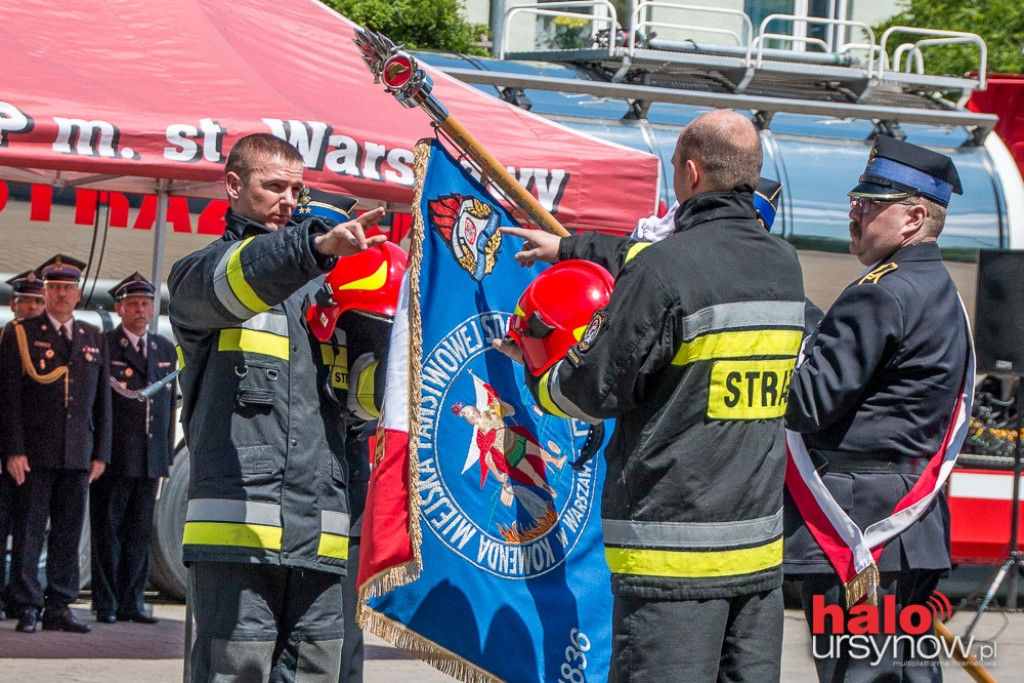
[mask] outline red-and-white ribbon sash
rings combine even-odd
[[[824,484],[810,457],[801,434],[786,429],[787,455],[786,485],[810,531],[823,550],[847,589],[848,607],[864,598],[873,601],[877,579],[876,563],[886,543],[901,533],[922,516],[947,480],[968,432],[975,386],[975,359],[969,321],[964,310],[968,339],[968,358],[958,399],[941,446],[931,458],[914,486],[897,505],[892,514],[861,531],[834,499]],[[852,585],[858,584],[857,578],[874,574],[875,580],[869,578],[855,589],[859,594],[850,595]]]

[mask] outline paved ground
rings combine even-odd
[[[182,681],[185,608],[181,605],[155,605],[154,613],[162,619],[158,625],[120,624],[94,624],[85,603],[75,606],[78,616],[94,625],[93,633],[84,635],[42,631],[32,635],[15,633],[12,619],[0,623],[0,681],[39,683],[175,683]],[[1024,614],[986,611],[975,631],[975,638],[992,643],[989,672],[1001,683],[1024,682]],[[368,640],[365,683],[394,683],[400,681],[414,681],[418,683],[438,683],[452,679],[371,635]],[[800,612],[786,611],[782,679],[786,683],[811,682],[815,680],[805,622]],[[950,683],[969,683],[972,679],[954,662],[945,662],[945,680]],[[948,626],[954,635],[961,635],[975,614],[972,610],[955,614]]]

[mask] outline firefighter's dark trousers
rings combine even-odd
[[[217,562],[193,562],[190,571],[190,597],[196,624],[196,638],[190,657],[192,683],[338,683],[343,638],[342,575],[270,565]]]
[[[614,600],[612,658],[609,674],[609,683],[778,683],[780,676],[784,613],[781,589],[721,599],[668,601],[640,599],[616,596]]]

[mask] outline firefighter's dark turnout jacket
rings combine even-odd
[[[181,354],[182,417],[191,458],[191,478],[183,544],[183,560],[267,563],[345,574],[348,545],[349,516],[346,499],[345,410],[332,389],[348,371],[340,329],[323,345],[307,329],[305,313],[335,260],[313,252],[312,237],[328,228],[317,217],[273,231],[228,211],[223,238],[176,262],[169,275],[170,317]]]
[[[562,239],[560,258],[587,258],[610,268],[617,280],[608,307],[597,312],[577,345],[538,380],[528,380],[542,408],[592,422],[616,417],[615,430],[604,453],[608,467],[602,503],[604,539],[614,594],[644,599],[691,599],[724,598],[778,588],[782,580],[782,498],[785,457],[782,433],[788,385],[803,333],[804,301],[801,269],[794,248],[767,233],[757,221],[749,192],[715,192],[695,196],[680,207],[675,234],[655,244],[635,243],[594,233]]]

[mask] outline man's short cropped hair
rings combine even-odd
[[[759,181],[762,162],[762,150],[760,138],[752,122],[743,115],[727,110],[713,110],[698,117],[684,128],[679,141],[680,161],[694,160],[703,171],[712,190],[725,191],[746,183],[752,189],[756,187]]]
[[[273,135],[266,133],[253,133],[245,136],[236,141],[228,156],[225,168],[226,173],[233,172],[239,176],[243,181],[247,180],[263,161],[278,158],[288,161],[304,162],[301,154],[289,143]]]

